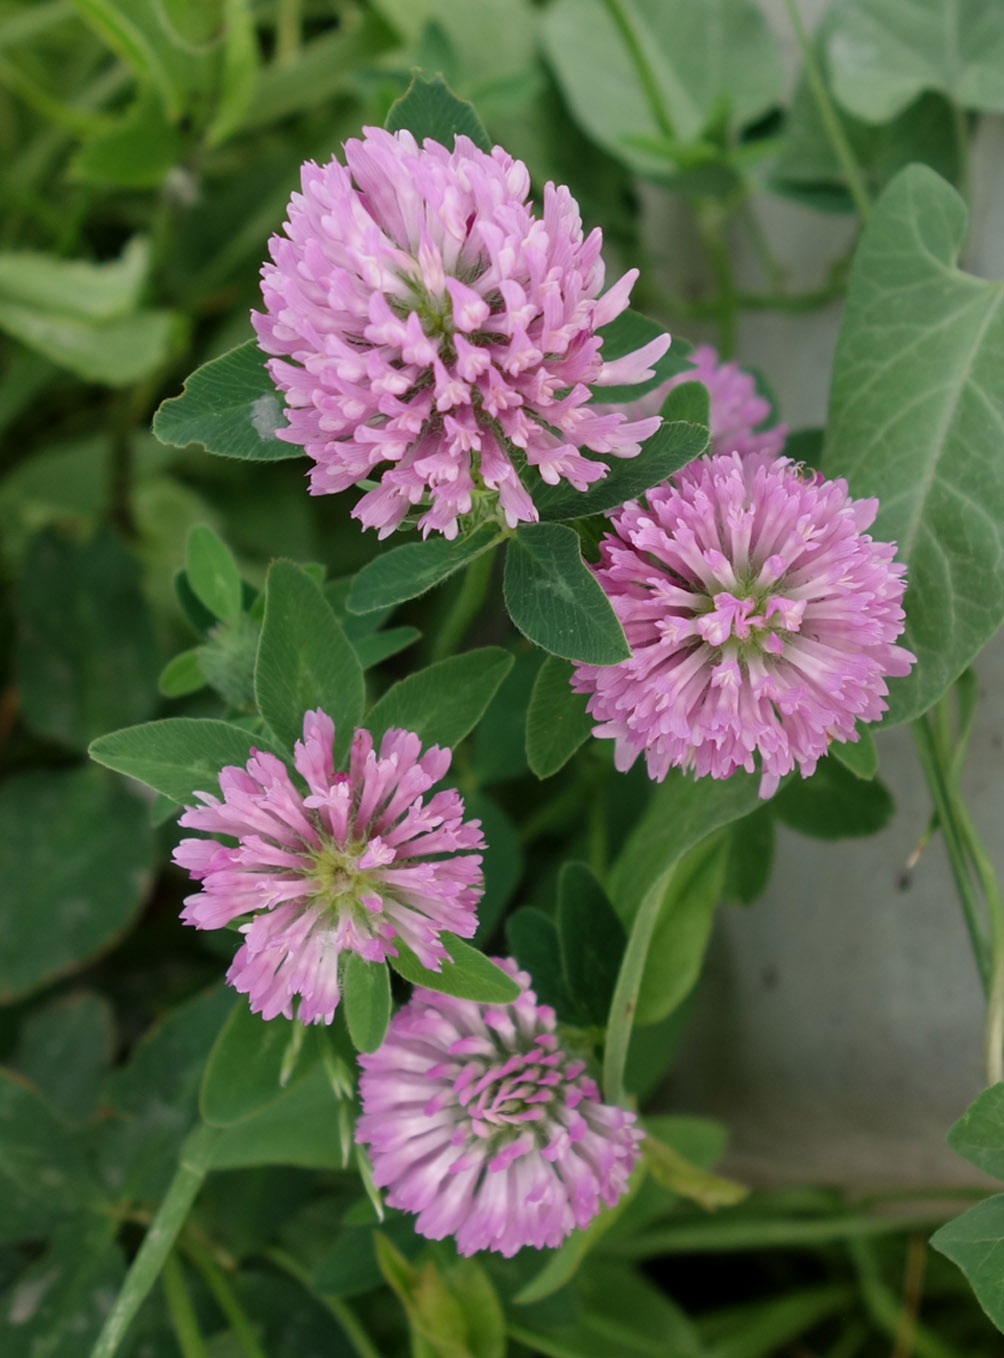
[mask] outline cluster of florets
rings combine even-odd
[[[460,517],[499,508],[510,526],[538,517],[526,483],[564,479],[581,491],[607,474],[607,464],[582,452],[632,458],[660,423],[657,415],[632,421],[619,409],[592,409],[590,386],[645,381],[670,342],[664,335],[631,354],[605,364],[598,330],[624,311],[637,270],[627,273],[601,298],[604,276],[599,229],[584,237],[578,207],[566,187],[544,186],[542,218],[532,215],[527,167],[496,146],[489,155],[459,135],[452,151],[428,139],[420,150],[411,134],[366,127],[363,138],[345,143],[345,162],[302,166],[302,193],[292,195],[284,235],[273,236],[261,283],[266,311],[253,317],[272,379],[285,395],[289,425],[278,437],[302,445],[315,463],[309,484],[314,495],[342,491],[367,478],[378,479],[352,513],[385,537],[418,505],[420,529],[456,536]]]
[[[611,667],[579,666],[572,687],[589,695],[588,710],[598,721],[594,735],[615,739],[615,764],[623,771],[643,752],[650,776],[660,781],[673,766],[724,779],[740,768],[753,772],[759,755],[762,796],[769,796],[795,764],[808,777],[832,740],[856,741],[856,721],[875,722],[885,709],[886,675],[906,675],[915,657],[894,643],[903,629],[904,566],[894,564],[895,544],[875,542],[865,531],[877,514],[877,500],[850,500],[845,482],[806,474],[788,459],[761,453],[730,453],[701,458],[643,497],[612,512],[595,573],[624,628],[633,655]]]
[[[622,1196],[638,1157],[642,1134],[631,1112],[602,1102],[583,1060],[568,1056],[558,1043],[554,1010],[538,1003],[528,976],[509,958],[499,962],[522,986],[522,994],[510,1005],[484,1006],[421,989],[395,1015],[384,1043],[375,1054],[360,1056],[362,1112],[356,1138],[370,1149],[375,1184],[387,1190],[388,1205],[417,1214],[417,1230],[433,1240],[453,1236],[462,1255],[490,1249],[510,1256],[525,1246],[555,1247],[576,1227],[585,1227],[604,1204],[611,1206]]]
[[[406,944],[425,967],[438,971],[448,955],[440,936],[443,930],[467,939],[476,931],[476,906],[482,893],[481,854],[468,851],[484,848],[480,821],[464,821],[464,801],[452,788],[423,797],[450,769],[451,751],[434,746],[423,753],[416,734],[392,728],[384,734],[378,752],[368,730],[355,730],[348,770],[333,768],[334,723],[320,710],[305,714],[302,741],[296,742],[294,764],[308,792],[296,786],[286,765],[272,753],[254,751],[245,768],[225,767],[219,775],[220,797],[206,792],[179,819],[182,826],[237,840],[232,848],[213,839],[182,839],[173,856],[201,885],[201,891],[186,899],[182,920],[201,929],[219,929],[238,919],[244,939],[226,979],[250,999],[251,1008],[268,1020],[280,1014],[307,1022],[331,1023],[340,997],[339,958],[347,949],[374,963],[396,954],[396,939]]]

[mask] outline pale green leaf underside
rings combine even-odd
[[[959,270],[955,263],[966,231],[966,212],[958,193],[931,171],[916,165],[901,172],[880,199],[857,254],[836,354],[824,466],[829,476],[845,476],[855,497],[879,497],[880,509],[871,532],[876,539],[895,541],[908,568],[907,625],[903,642],[919,660],[909,678],[891,681],[889,721],[904,721],[928,709],[971,661],[1004,619],[1004,400],[1000,379],[1004,366],[1004,284],[978,279]]]

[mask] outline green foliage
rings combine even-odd
[[[306,1044],[307,1050],[298,1050],[303,1038],[302,1026],[290,1020],[277,1018],[267,1022],[250,1010],[246,998],[239,997],[215,1040],[202,1077],[199,1099],[200,1114],[206,1122],[216,1126],[228,1126],[254,1116],[308,1076],[320,1058],[320,1053],[313,1042]],[[290,1074],[286,1070],[291,1050],[297,1054]]]
[[[563,865],[559,876],[557,920],[562,972],[568,995],[574,997],[584,1022],[590,1022],[601,1026],[605,1024],[626,941],[624,928],[596,877],[584,863],[569,862]]]
[[[542,518],[559,520],[577,518],[615,508],[661,482],[708,449],[708,390],[698,382],[685,382],[670,392],[661,409],[663,424],[642,446],[639,455],[630,459],[614,459],[605,477],[583,493],[562,485],[540,488],[534,497]]]
[[[931,1240],[932,1246],[954,1262],[964,1273],[981,1305],[998,1329],[1004,1330],[1004,1192],[988,1198],[936,1231]]]
[[[279,561],[272,564],[266,580],[264,614],[254,673],[254,695],[262,717],[288,750],[302,737],[304,713],[320,707],[335,723],[335,763],[340,763],[348,753],[354,730],[361,722],[365,699],[362,666],[319,587],[303,569],[291,562]]]
[[[863,726],[858,729],[858,740],[854,742],[832,742],[829,751],[829,755],[840,762],[857,777],[867,781],[875,777],[878,767],[878,757],[873,738],[868,728]]]
[[[530,640],[553,655],[590,664],[608,665],[627,658],[630,653],[621,627],[603,591],[583,563],[577,533],[561,524],[540,523],[520,526],[507,551],[504,584],[506,606],[515,625]]]
[[[194,526],[189,533],[186,552],[186,575],[188,583],[198,599],[215,618],[234,623],[241,613],[243,593],[238,567],[227,547],[206,524]]]
[[[199,443],[209,452],[226,457],[252,461],[273,461],[301,456],[298,448],[277,438],[277,431],[286,427],[281,402],[265,368],[265,358],[254,340],[250,340],[198,368],[185,383],[183,393],[164,402],[154,416],[153,431],[163,443],[178,447]]]
[[[485,711],[514,662],[512,656],[499,648],[486,647],[441,661],[409,676],[390,687],[367,714],[366,725],[377,741],[388,728],[399,727],[417,733],[424,745],[456,746],[471,731]]]
[[[88,752],[96,762],[143,783],[180,805],[192,804],[198,791],[216,792],[219,771],[224,765],[246,765],[252,747],[279,753],[266,736],[228,722],[198,718],[169,718],[111,733],[92,742]]]
[[[62,770],[35,769],[7,778],[0,786],[0,879],[5,883],[0,902],[0,1000],[6,1002],[81,967],[111,947],[142,905],[151,886],[152,844],[147,810],[133,794],[99,770],[85,767]]]
[[[16,663],[24,720],[33,732],[82,752],[92,739],[111,728],[142,720],[150,714],[156,700],[157,657],[152,618],[140,588],[139,572],[132,556],[108,531],[100,531],[90,542],[78,543],[50,529],[34,538],[25,557],[17,595],[19,631]]]
[[[380,1046],[385,1035],[391,1014],[391,995],[387,964],[366,962],[358,953],[350,952],[345,959],[342,977],[342,1001],[345,1007],[345,1016],[350,1036],[358,1051],[373,1052]]]
[[[93,991],[78,991],[35,1011],[24,1025],[16,1057],[16,1067],[64,1117],[81,1122],[97,1111],[100,1082],[112,1060],[114,1036],[111,1008],[107,1002]]]
[[[439,970],[426,969],[399,938],[395,940],[396,954],[389,959],[393,969],[411,983],[442,993],[487,1004],[507,1004],[518,997],[519,987],[501,968],[462,940],[444,931],[440,936],[450,959],[442,961]]]
[[[464,135],[484,151],[490,151],[492,143],[472,104],[456,97],[439,75],[430,80],[416,73],[406,93],[391,106],[385,121],[386,128],[392,132],[405,129],[412,133],[420,146],[426,138],[439,142],[452,150],[455,136]]]
[[[835,360],[825,458],[826,474],[845,476],[855,497],[879,496],[874,537],[898,543],[898,559],[908,566],[907,627],[902,643],[918,657],[910,677],[891,681],[888,721],[905,721],[930,707],[966,667],[1004,619],[1004,584],[999,573],[1004,517],[1004,404],[998,380],[1004,337],[1003,286],[960,272],[956,263],[966,226],[965,207],[953,189],[924,167],[910,167],[898,176],[880,200],[857,252]]]
[[[353,613],[363,614],[417,597],[468,565],[500,540],[499,532],[490,525],[483,525],[470,535],[450,541],[440,536],[432,536],[421,542],[405,544],[385,552],[369,561],[354,578],[347,603]]]
[[[538,778],[545,779],[559,772],[591,733],[592,720],[586,712],[586,698],[572,691],[568,683],[573,669],[570,664],[554,656],[548,656],[537,673],[526,715],[526,755],[528,765]]]
[[[837,98],[851,113],[873,122],[883,122],[897,115],[925,91],[938,90],[963,107],[1004,112],[1004,32],[995,0],[970,0],[966,4],[946,6],[941,0],[906,0],[894,5],[885,0],[839,0],[833,10],[827,45],[827,55]]]
[[[890,822],[894,808],[892,798],[886,786],[877,778],[865,781],[832,757],[821,760],[814,775],[807,780],[792,780],[777,794],[770,806],[779,820],[802,833],[819,839],[832,840],[875,834]]]

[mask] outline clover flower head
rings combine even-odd
[[[509,958],[498,963],[524,987],[519,998],[509,1005],[486,1006],[421,989],[395,1014],[380,1050],[360,1057],[362,1114],[357,1122],[357,1140],[369,1147],[375,1184],[386,1189],[388,1205],[417,1214],[416,1230],[431,1239],[453,1236],[461,1255],[489,1249],[509,1257],[525,1246],[553,1247],[623,1195],[643,1138],[632,1112],[603,1103],[583,1061],[571,1058],[559,1047],[554,1010],[538,1003],[528,976]]]
[[[651,778],[661,781],[673,766],[721,779],[761,761],[761,796],[770,796],[795,765],[808,777],[832,741],[857,741],[856,721],[875,722],[886,708],[886,677],[906,675],[916,658],[894,642],[903,630],[904,566],[894,563],[895,544],[874,541],[865,531],[875,519],[878,501],[850,499],[845,482],[806,474],[790,460],[761,453],[705,456],[611,515],[595,573],[625,629],[632,657],[611,667],[578,666],[571,679],[574,690],[589,695],[588,711],[598,722],[593,734],[614,739],[616,767],[625,771],[642,752]]]
[[[301,191],[292,195],[284,234],[273,236],[261,279],[265,311],[252,317],[274,383],[285,394],[288,425],[278,436],[303,447],[312,459],[311,494],[337,493],[369,477],[378,481],[357,504],[352,514],[384,538],[414,506],[422,506],[419,527],[453,538],[463,515],[503,513],[510,527],[538,516],[515,464],[551,485],[563,478],[583,491],[608,468],[579,450],[630,458],[659,426],[658,415],[632,422],[622,411],[591,406],[589,385],[645,381],[670,342],[667,335],[605,364],[599,330],[624,310],[637,270],[627,273],[600,298],[604,277],[599,230],[584,238],[579,211],[567,188],[545,185],[541,218],[530,210],[528,169],[497,146],[488,154],[460,135],[452,151],[429,139],[420,148],[410,133],[365,128],[363,138],[344,143],[345,162],[302,166]]]
[[[247,915],[240,928],[244,938],[226,978],[264,1018],[293,1017],[294,998],[299,997],[296,1016],[302,1023],[331,1022],[340,997],[339,956],[347,949],[376,964],[397,953],[396,939],[408,946],[425,967],[438,971],[448,955],[439,935],[445,930],[464,938],[476,932],[476,905],[482,893],[481,854],[466,852],[484,847],[479,821],[463,821],[464,805],[455,789],[423,795],[448,772],[451,751],[434,746],[423,753],[418,735],[398,728],[386,731],[377,754],[369,731],[355,730],[347,772],[334,770],[334,723],[319,709],[304,715],[303,739],[295,744],[294,764],[303,786],[295,783],[286,765],[275,754],[253,750],[245,768],[228,765],[219,772],[220,797],[199,791],[199,805],[185,809],[180,825],[237,841],[233,847],[205,837],[181,840],[173,859],[201,884],[201,891],[186,898],[182,921],[201,929],[217,929]]]

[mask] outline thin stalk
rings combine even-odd
[[[296,59],[300,51],[302,28],[301,0],[277,0],[275,61],[278,66],[286,66],[292,64]]]
[[[209,1169],[214,1145],[219,1133],[217,1129],[200,1124],[187,1138],[180,1153],[178,1169],[157,1211],[91,1353],[91,1358],[111,1358],[116,1353],[130,1323],[161,1272]]]
[[[978,880],[985,904],[989,928],[990,943],[989,976],[986,1017],[984,1031],[984,1059],[987,1084],[992,1085],[1004,1080],[1004,901],[995,871],[965,803],[957,795],[953,800],[953,807],[969,860]]]
[[[874,1324],[895,1342],[900,1326],[902,1308],[899,1299],[883,1280],[870,1242],[862,1239],[849,1241],[848,1248],[857,1271],[861,1299]],[[916,1320],[913,1335],[913,1353],[918,1358],[963,1358],[962,1352]]]
[[[242,1306],[227,1277],[203,1241],[189,1230],[181,1239],[181,1248],[199,1272],[225,1318],[238,1345],[245,1358],[268,1358],[264,1350],[259,1343],[252,1323]]]
[[[862,171],[831,100],[802,20],[797,0],[786,0],[786,4],[796,38],[802,54],[805,73],[827,135],[843,171],[847,186],[862,221],[867,223],[871,210],[871,202]]]
[[[927,1243],[922,1235],[914,1235],[908,1245],[901,1311],[896,1330],[891,1358],[910,1358],[914,1350],[919,1308],[922,1292]]]
[[[923,715],[911,723],[919,760],[932,796],[945,844],[951,870],[961,904],[984,991],[989,994],[991,973],[990,952],[980,916],[981,910],[956,817],[954,801],[948,790],[939,758],[938,748],[929,718]]]
[[[621,1258],[641,1259],[663,1255],[687,1253],[724,1253],[748,1249],[765,1250],[829,1245],[838,1242],[906,1232],[928,1231],[944,1222],[948,1212],[932,1212],[904,1217],[853,1215],[809,1218],[787,1217],[757,1219],[749,1217],[691,1219],[610,1242],[608,1249]]]
[[[656,880],[644,897],[633,921],[612,998],[604,1052],[603,1083],[606,1101],[619,1105],[625,1101],[624,1075],[643,974],[649,948],[664,897],[676,869],[675,863]]]
[[[632,17],[620,0],[603,0],[604,5],[619,31],[625,46],[638,74],[640,84],[655,122],[663,136],[670,140],[674,140],[675,134],[664,98],[648,59],[643,38],[636,28]]]
[[[747,185],[745,196],[740,206],[740,213],[747,227],[749,236],[772,295],[783,295],[786,270],[774,254],[766,233],[754,209],[749,196],[750,190]]]
[[[207,1358],[207,1352],[184,1276],[183,1269],[176,1252],[171,1251],[164,1262],[162,1273],[162,1283],[170,1319],[183,1358]]]
[[[736,317],[739,306],[739,295],[734,275],[731,256],[726,241],[718,204],[705,202],[695,205],[696,223],[714,275],[717,291],[716,308],[719,325],[719,352],[722,358],[730,358],[735,351]]]
[[[441,660],[452,654],[470,627],[483,604],[489,587],[497,542],[469,562],[465,570],[460,588],[440,629],[431,651],[432,661]]]
[[[332,1315],[339,1325],[355,1351],[357,1358],[384,1358],[351,1308],[339,1298],[316,1289],[307,1270],[302,1267],[295,1258],[282,1250],[273,1248],[266,1251],[266,1256],[272,1263],[298,1281],[310,1295]]]

